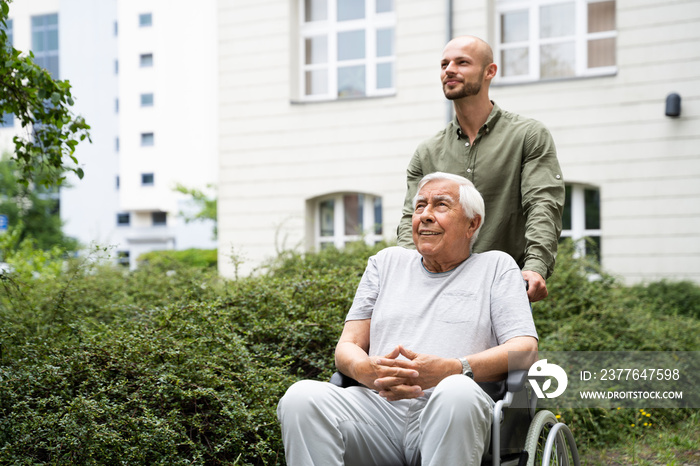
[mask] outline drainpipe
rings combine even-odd
[[[453,0],[446,0],[446,18],[445,16],[446,24],[446,39],[445,43],[449,42],[452,38],[453,34]],[[453,117],[453,104],[451,100],[447,100],[446,105],[446,119],[448,124],[452,121]]]

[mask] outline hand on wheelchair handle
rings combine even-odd
[[[526,283],[526,288],[529,301],[534,302],[541,300],[547,297],[548,293],[545,280],[539,273],[532,271],[524,270],[521,272]]]

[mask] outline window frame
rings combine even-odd
[[[117,226],[120,227],[126,227],[130,226],[131,222],[130,223],[131,218],[129,212],[121,212],[117,213]]]
[[[32,15],[30,19],[31,41],[31,49],[34,56],[35,63],[48,71],[54,79],[58,79],[60,75],[60,57],[59,53],[60,49],[59,40],[60,40],[59,29],[60,19],[58,13],[46,13],[48,14]],[[56,49],[48,49],[49,42],[48,35],[55,31],[56,35]],[[35,42],[36,35],[40,35],[44,46],[47,46],[45,50],[37,50],[38,46]],[[48,18],[55,17],[55,24],[49,24]],[[41,18],[42,24],[37,26],[34,21]],[[55,57],[55,69],[52,69],[51,62]]]
[[[152,92],[148,92],[146,93],[141,93],[140,96],[140,107],[144,108],[153,107],[154,105],[154,93]],[[148,98],[150,98],[150,102],[149,100]]]
[[[155,144],[155,139],[154,132],[143,132],[145,133],[140,133],[140,146],[143,147],[153,147]]]
[[[495,5],[494,24],[495,37],[494,60],[498,67],[497,84],[511,84],[584,78],[614,75],[618,72],[617,57],[617,39],[618,35],[617,18],[617,1],[615,0],[615,22],[614,29],[608,31],[588,33],[588,5],[594,3],[602,3],[612,0],[497,0]],[[539,11],[542,6],[573,3],[575,14],[574,20],[575,30],[573,34],[551,38],[539,38],[540,18]],[[542,45],[562,43],[574,41],[574,75],[553,77],[541,77],[540,49]],[[501,41],[503,35],[501,18],[503,13],[528,10],[528,39],[504,45]],[[588,42],[592,40],[607,39],[615,39],[615,65],[588,68]],[[503,76],[502,51],[510,49],[528,47],[528,74],[513,76]]]
[[[167,212],[159,211],[153,211],[155,212],[151,212],[151,223],[153,227],[160,227],[167,226]],[[158,217],[162,216],[162,220],[160,219],[156,219],[157,215]]]
[[[139,55],[139,67],[142,68],[152,68],[154,65],[154,54],[152,53],[143,53]]]
[[[586,205],[585,194],[586,190],[593,190],[597,191],[600,200],[600,189],[595,186],[577,183],[567,183],[566,186],[571,188],[571,204],[570,208],[571,214],[571,228],[566,230],[562,228],[560,239],[571,238],[574,242],[577,255],[581,257],[586,256],[586,238],[597,238],[602,241],[602,219],[598,218],[599,228],[595,229],[586,227]],[[599,202],[598,209],[600,211],[602,202]],[[600,250],[597,255],[600,257]]]
[[[376,13],[376,0],[365,0],[365,18],[343,21],[337,21],[337,0],[326,0],[326,20],[305,21],[305,0],[298,0],[297,20],[299,29],[298,38],[298,83],[296,94],[301,102],[338,101],[396,95],[396,19],[395,4],[389,12]],[[365,87],[363,95],[338,96],[338,68],[354,65],[365,65]],[[338,33],[360,30],[365,30],[365,51],[364,58],[338,61]],[[306,39],[323,36],[327,37],[327,62],[318,64],[305,64]],[[326,84],[328,91],[324,94],[306,94],[306,71],[327,70]],[[377,57],[377,31],[389,28],[393,30],[392,47],[392,55],[385,57]],[[378,64],[390,64],[392,68],[391,75],[391,86],[386,88],[377,88],[377,68]]]
[[[346,244],[359,241],[363,241],[370,246],[384,240],[383,233],[383,206],[381,196],[358,192],[341,192],[318,197],[313,200],[314,218],[313,228],[314,248],[318,251],[329,245],[342,249]],[[361,196],[363,200],[362,207],[362,234],[345,234],[345,196]],[[330,200],[334,201],[333,235],[323,237],[320,232],[322,223],[320,204]],[[375,212],[377,200],[379,202],[380,216],[378,223]]]
[[[146,12],[144,13],[140,13],[138,17],[139,21],[139,27],[142,28],[152,27],[153,25],[153,17],[152,12]],[[148,21],[143,21],[146,20]]]
[[[141,186],[154,186],[155,182],[155,178],[154,173],[150,172],[152,173],[142,173],[141,176]]]

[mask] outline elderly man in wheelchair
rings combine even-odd
[[[471,247],[484,220],[484,201],[471,182],[456,175],[435,172],[422,179],[414,203],[412,226],[416,251],[390,246],[369,259],[334,354],[338,371],[360,383],[346,389],[327,382],[303,380],[290,387],[278,406],[287,463],[291,466],[372,465],[478,465],[489,451],[495,402],[482,388],[484,382],[504,381],[509,371],[509,351],[528,356],[519,359],[520,368],[527,369],[536,359],[538,339],[520,269],[511,257],[499,251],[471,254]]]

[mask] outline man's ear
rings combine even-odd
[[[490,63],[492,64],[487,65],[484,70],[484,79],[489,80],[493,79],[496,75],[497,71],[497,65],[494,63]]]
[[[481,224],[482,220],[481,216],[479,215],[475,215],[475,217],[470,220],[470,224],[468,228],[468,231],[469,237],[473,236]]]

